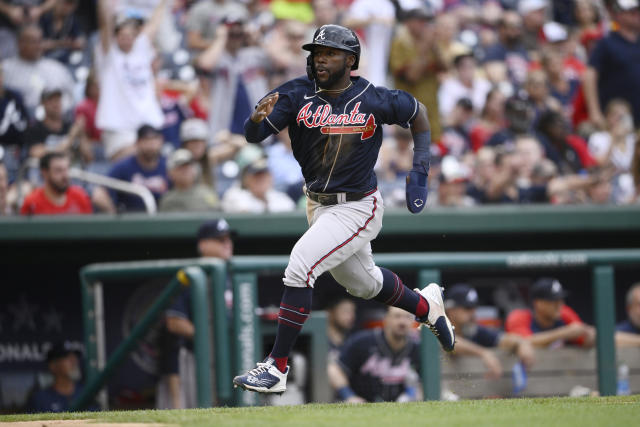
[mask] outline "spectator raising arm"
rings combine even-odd
[[[216,66],[221,56],[224,51],[228,36],[228,28],[224,25],[220,25],[216,30],[216,35],[214,39],[197,59],[197,65],[204,70],[209,71],[213,70]]]
[[[167,6],[167,0],[161,0],[156,6],[152,14],[147,21],[142,29],[142,33],[144,33],[149,39],[153,40],[158,31],[164,17],[164,11]]]
[[[98,16],[98,23],[101,47],[105,54],[109,50],[115,26],[114,21],[113,10],[108,0],[98,0],[97,10]]]

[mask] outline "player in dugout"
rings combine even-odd
[[[577,313],[563,302],[567,294],[560,282],[553,278],[540,278],[531,286],[530,293],[532,304],[532,309],[517,309],[508,314],[505,325],[506,332],[520,335],[528,338],[535,347],[550,348],[556,348],[565,345],[574,345],[588,348],[594,346],[596,332],[594,327],[583,323]]]
[[[404,310],[394,307],[388,307],[382,328],[364,330],[354,334],[345,343],[337,360],[330,361],[327,369],[329,381],[339,400],[349,403],[357,403],[387,401],[407,401],[422,400],[421,391],[416,385],[418,381],[417,370],[419,366],[419,345],[413,336],[414,316]]]
[[[288,356],[311,310],[313,289],[316,278],[327,271],[352,295],[404,309],[433,331],[446,351],[453,351],[455,342],[454,331],[444,311],[441,286],[433,283],[416,290],[409,289],[393,271],[375,265],[370,243],[381,231],[384,206],[373,169],[377,159],[383,137],[382,124],[395,124],[411,128],[414,144],[413,167],[407,176],[406,191],[407,208],[413,213],[419,213],[425,205],[430,156],[430,129],[426,108],[407,92],[375,86],[361,77],[351,76],[351,72],[358,69],[361,47],[357,36],[352,30],[338,25],[322,25],[314,34],[312,42],[302,47],[310,53],[307,59],[307,75],[288,81],[261,99],[245,124],[245,136],[249,142],[257,143],[287,127],[294,155],[301,167],[304,178],[309,228],[294,246],[283,280],[285,286],[281,301],[275,345],[269,355],[253,369],[233,378],[234,386],[262,393],[282,393],[286,390]]]
[[[512,333],[506,333],[482,325],[476,322],[476,309],[479,303],[478,293],[474,288],[466,284],[460,283],[449,287],[444,301],[447,314],[458,333],[456,345],[456,355],[468,355],[478,357],[482,360],[487,369],[487,378],[501,378],[503,371],[499,358],[489,349],[498,348],[512,352],[518,356],[525,366],[532,366],[534,359],[534,349],[528,339]]]

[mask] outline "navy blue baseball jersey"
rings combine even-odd
[[[272,133],[276,134],[288,126],[294,156],[300,165],[308,189],[315,192],[333,193],[338,192],[364,192],[373,189],[378,185],[374,170],[382,140],[382,124],[396,124],[407,128],[418,112],[418,104],[415,98],[407,92],[375,86],[361,77],[353,77],[351,86],[337,97],[333,98],[319,92],[315,82],[304,76],[287,82],[270,93],[279,92],[279,97],[272,112],[265,120]]]
[[[356,394],[370,402],[383,401],[395,401],[405,390],[406,384],[416,372],[419,365],[419,350],[416,342],[410,339],[405,347],[399,353],[394,353],[385,340],[382,329],[361,331],[351,336],[345,343],[341,351],[338,362],[349,379],[350,386]]]
[[[467,328],[462,328],[462,332],[464,337],[477,344],[484,347],[497,347],[503,335],[504,334],[500,331],[476,324],[474,324]]]

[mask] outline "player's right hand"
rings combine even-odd
[[[261,100],[256,107],[255,111],[251,115],[251,120],[256,123],[260,122],[269,115],[270,115],[279,97],[279,93],[276,92],[265,97]]]

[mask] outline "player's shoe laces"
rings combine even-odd
[[[286,372],[282,373],[276,366],[272,358],[268,358],[263,362],[258,362],[257,367],[248,371],[247,373],[237,376],[233,379],[234,387],[240,387],[246,390],[264,393],[283,393],[286,389],[286,381],[289,370],[289,366],[287,366]]]
[[[455,339],[454,328],[451,324],[445,313],[443,298],[443,289],[437,283],[431,283],[421,290],[417,288],[414,290],[423,296],[429,304],[429,312],[426,318],[419,318],[418,321],[428,326],[440,342],[444,350],[448,352],[453,351],[455,344]]]

